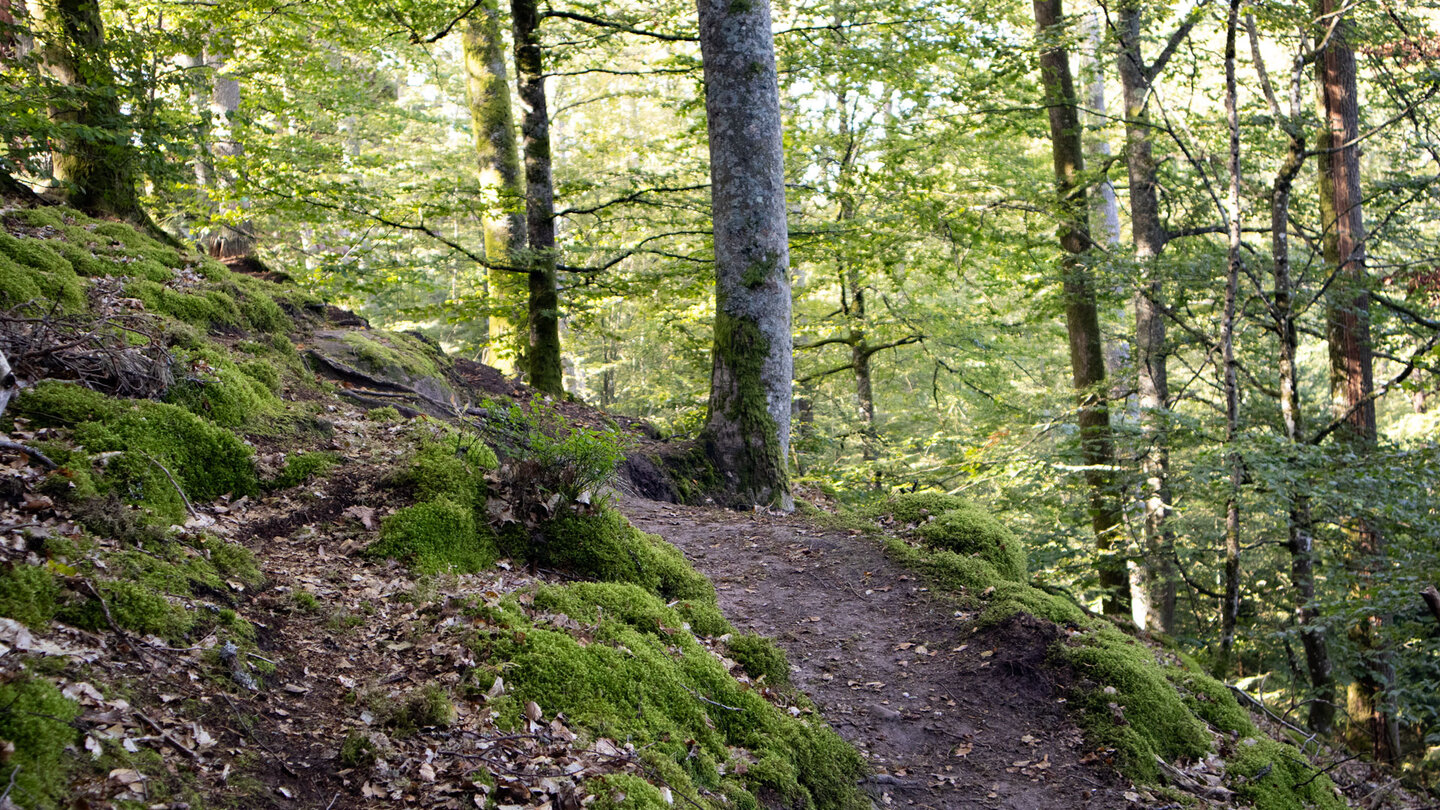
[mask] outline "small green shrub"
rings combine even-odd
[[[398,511],[384,519],[381,526],[380,538],[366,550],[369,556],[396,558],[422,573],[433,573],[447,569],[462,572],[475,572],[491,566],[497,558],[493,535],[486,526],[477,525],[473,510],[446,497],[442,496]]]
[[[733,636],[725,644],[730,657],[740,664],[747,674],[752,678],[759,679],[763,677],[766,683],[775,686],[789,685],[789,665],[784,652],[778,648],[772,640],[758,635],[745,634]]]
[[[622,436],[615,430],[601,431],[572,426],[559,414],[542,403],[532,403],[527,407],[513,406],[505,411],[501,423],[505,432],[517,439],[511,451],[520,461],[515,468],[515,487],[523,491],[533,491],[535,500],[542,503],[550,493],[560,494],[567,503],[589,498],[592,503],[600,503],[603,489],[613,483],[617,467],[625,458]]]
[[[68,785],[67,773],[72,760],[65,749],[77,742],[77,731],[69,724],[81,714],[79,704],[65,698],[51,683],[32,675],[21,674],[13,680],[0,684],[0,738],[14,744],[15,750],[8,760],[0,763],[0,783],[15,782],[11,795],[26,807],[45,810],[67,807]]]

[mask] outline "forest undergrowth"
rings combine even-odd
[[[806,635],[867,621],[865,584],[805,576],[777,591],[768,575],[713,584],[696,537],[737,566],[767,559],[748,521],[779,524],[782,518],[715,509],[682,511],[679,532],[654,523],[658,503],[615,496],[617,468],[666,476],[662,464],[636,465],[659,447],[601,412],[536,396],[481,365],[450,358],[424,337],[371,330],[275,277],[249,275],[65,208],[11,208],[0,213],[0,346],[25,384],[5,413],[10,441],[0,473],[0,780],[4,804],[22,807],[343,807],[852,808],[911,801],[938,789],[945,807],[1068,806],[1252,804],[1258,808],[1345,807],[1327,771],[1356,793],[1371,790],[1360,770],[1330,770],[1330,752],[1302,751],[1282,724],[1256,721],[1229,690],[1173,651],[1129,636],[1063,596],[1030,585],[1023,541],[972,503],[916,494],[844,519],[820,510],[782,525],[828,538],[864,573],[890,566],[905,598],[891,618],[920,628],[941,610],[946,635],[979,639],[932,647],[899,637],[822,675],[795,641],[730,597],[771,587],[774,617],[812,603]],[[876,695],[873,714],[888,722],[912,720],[859,673],[882,662],[964,673],[968,690],[923,720],[943,742],[932,771],[896,768],[821,685]],[[1033,754],[1018,758],[965,730],[964,706],[983,700],[991,666],[1027,683],[1016,714],[1065,742],[1041,751],[1039,735],[1011,735]],[[703,470],[669,488],[703,498]]]

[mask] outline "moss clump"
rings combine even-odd
[[[293,328],[294,324],[273,297],[273,292],[277,291],[277,285],[254,278],[230,274],[231,282],[229,289],[238,299],[241,313],[251,328],[260,332],[274,334],[281,334]]]
[[[275,478],[264,483],[267,489],[278,490],[291,488],[305,483],[317,476],[322,475],[338,463],[339,458],[338,454],[327,452],[311,452],[292,455],[286,459],[285,467]]]
[[[60,611],[59,618],[69,624],[93,631],[110,631],[110,617],[122,629],[141,634],[153,634],[172,641],[182,640],[193,624],[193,617],[182,608],[173,604],[163,595],[139,582],[124,580],[104,580],[95,584],[103,603],[93,598],[76,606],[68,606]],[[109,618],[105,612],[105,607],[109,607]]]
[[[413,335],[389,332],[364,334],[357,332],[347,332],[342,338],[343,343],[354,351],[361,364],[374,371],[406,374],[412,377],[442,377],[450,362],[438,349]],[[370,335],[383,336],[378,339]]]
[[[414,487],[419,501],[443,497],[471,508],[482,505],[486,490],[484,473],[499,466],[493,451],[482,443],[474,441],[463,443],[464,437],[457,436],[455,442],[424,442],[405,470],[396,479],[397,484]]]
[[[1199,671],[1183,667],[1171,667],[1166,669],[1166,676],[1180,693],[1188,708],[1198,717],[1217,730],[1245,736],[1253,736],[1259,733],[1247,711],[1241,707],[1228,687],[1219,681]]]
[[[1147,647],[1111,627],[1100,627],[1077,638],[1058,642],[1051,654],[1074,671],[1078,680],[1071,698],[1072,709],[1079,710],[1081,723],[1095,740],[1116,750],[1125,771],[1149,782],[1160,778],[1154,760],[1157,755],[1168,762],[1202,757],[1210,748],[1209,734],[1204,724],[1192,714]],[[1121,723],[1112,704],[1121,712]]]
[[[398,511],[386,518],[381,525],[380,538],[367,549],[367,554],[378,557],[391,557],[402,561],[421,573],[434,573],[444,570],[475,572],[491,566],[497,558],[494,537],[487,527],[477,524],[473,509],[442,496]]]
[[[657,536],[639,531],[616,511],[606,508],[593,515],[582,515],[566,512],[542,525],[544,540],[533,547],[527,555],[534,562],[605,582],[633,583],[668,600],[693,600],[714,603],[715,595],[713,585],[689,565],[680,552]]]
[[[155,281],[141,280],[130,283],[126,288],[127,294],[142,301],[148,311],[166,315],[206,331],[223,328],[238,329],[244,324],[243,316],[234,297],[218,290],[212,289],[194,292],[177,291]]]
[[[373,767],[378,758],[378,748],[367,734],[352,730],[347,733],[340,747],[337,760],[341,767],[347,769],[368,770]]]
[[[425,728],[448,728],[454,721],[454,707],[446,691],[438,685],[432,684],[419,689],[414,690],[403,698],[385,720],[385,724],[400,736],[410,736]]]
[[[1087,614],[1074,602],[1023,583],[1007,579],[989,562],[977,556],[965,555],[942,549],[915,548],[896,538],[889,538],[884,542],[887,553],[898,562],[928,575],[939,588],[959,594],[968,608],[984,610],[980,620],[982,626],[992,625],[1018,612],[1022,612],[1064,625],[1083,625],[1089,622]],[[980,594],[987,592],[988,596],[981,598]]]
[[[733,748],[747,749],[751,765],[742,782],[731,782],[727,792],[748,795],[748,801],[736,801],[737,806],[757,806],[755,795],[765,789],[778,795],[780,804],[799,807],[861,808],[870,806],[854,785],[863,768],[858,754],[823,724],[789,716],[731,677],[722,663],[682,627],[684,619],[661,598],[636,585],[621,583],[587,583],[542,588],[533,599],[541,621],[533,624],[514,606],[489,621],[498,628],[479,635],[476,651],[500,667],[517,705],[533,699],[547,713],[560,712],[595,735],[630,741],[646,752],[647,762],[681,796],[697,797],[700,786],[713,791],[723,784],[719,765],[730,761]],[[544,618],[560,613],[587,625],[583,642]]]
[[[43,425],[73,427],[75,440],[90,454],[119,453],[109,459],[95,482],[101,493],[112,493],[147,507],[170,522],[182,522],[187,514],[176,483],[193,502],[206,502],[225,494],[254,495],[259,489],[250,449],[228,430],[209,424],[190,412],[170,403],[111,399],[76,384],[45,381],[18,398],[15,411]]]
[[[596,810],[671,810],[672,805],[664,800],[658,788],[635,774],[608,774],[599,778],[589,789],[592,794],[598,797],[595,806]]]
[[[758,635],[745,634],[731,637],[726,643],[729,656],[739,663],[749,676],[758,680],[762,678],[768,684],[778,686],[789,684],[789,665],[784,652],[779,649],[772,640]]]
[[[228,355],[212,348],[203,348],[198,350],[177,352],[177,359],[192,370],[186,378],[172,386],[166,393],[166,400],[222,426],[233,428],[255,427],[283,414],[284,407],[271,385],[246,371],[230,359]]]
[[[44,810],[66,806],[68,792],[67,767],[71,760],[64,750],[77,742],[77,731],[69,724],[81,714],[79,705],[63,696],[50,682],[22,673],[18,678],[0,685],[0,738],[14,744],[15,752],[4,762],[0,762],[0,782],[8,784],[12,778],[15,786],[10,794],[24,806]]]
[[[902,524],[919,524],[952,510],[963,509],[975,509],[974,504],[967,499],[938,492],[920,492],[893,496],[865,511],[872,517],[890,516],[895,521]]]
[[[0,232],[0,307],[10,308],[33,301],[47,308],[51,302],[57,303],[65,313],[83,310],[86,303],[82,284],[71,263],[49,246],[46,240],[18,238]]]
[[[1241,799],[1252,803],[1259,810],[1304,810],[1315,808],[1322,810],[1342,810],[1349,805],[1337,797],[1333,783],[1328,777],[1320,774],[1292,747],[1267,738],[1257,736],[1240,739],[1234,755],[1227,763],[1227,782]]]
[[[1019,539],[996,519],[976,507],[950,509],[935,519],[919,526],[915,533],[928,545],[960,554],[978,556],[991,564],[1006,579],[1018,582],[1025,579],[1027,571],[1026,558]]]
[[[32,629],[39,630],[48,624],[55,614],[60,594],[60,590],[51,571],[47,567],[17,563],[0,573],[0,615],[19,621]]]
[[[385,423],[398,421],[402,418],[400,413],[394,406],[382,406],[384,407],[374,408],[365,413],[366,420],[376,422]]]

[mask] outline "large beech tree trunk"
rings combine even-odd
[[[1133,247],[1139,275],[1133,300],[1136,322],[1136,357],[1138,402],[1140,409],[1144,556],[1136,567],[1136,622],[1141,626],[1167,634],[1173,626],[1176,601],[1175,540],[1170,521],[1172,499],[1169,484],[1169,437],[1166,323],[1161,307],[1163,286],[1157,261],[1170,238],[1160,219],[1148,100],[1153,74],[1140,46],[1142,3],[1132,0],[1120,7],[1118,25],[1120,50],[1117,71],[1121,79],[1126,125],[1126,154]]]
[[[499,8],[495,0],[487,0],[467,19],[462,37],[462,49],[467,81],[467,100],[472,118],[478,174],[483,197],[484,212],[482,216],[486,259],[493,265],[514,267],[523,264],[528,239],[525,212],[525,191],[509,91]],[[525,322],[526,277],[516,272],[493,268],[488,272],[487,299],[488,319],[486,361],[493,364],[501,358],[522,358],[527,338],[515,325]]]
[[[539,31],[539,14],[536,0],[512,0],[511,6],[518,93],[523,109],[521,125],[526,186],[525,192],[528,245],[528,317],[529,335],[525,359],[531,387],[555,395],[563,394],[563,373],[560,348],[552,164],[548,114]]]
[[[1357,74],[1354,52],[1348,42],[1349,24],[1341,18],[1317,62],[1322,124],[1317,141],[1324,253],[1328,270],[1334,275],[1327,301],[1327,334],[1330,355],[1332,403],[1335,414],[1347,423],[1337,436],[1363,453],[1376,442],[1373,367],[1365,261],[1365,230],[1360,183]],[[1350,629],[1360,649],[1360,660],[1347,696],[1347,713],[1357,736],[1365,737],[1376,760],[1391,761],[1398,755],[1398,727],[1382,704],[1381,693],[1393,675],[1391,663],[1378,636],[1383,617],[1375,616]],[[1365,580],[1384,551],[1382,535],[1358,515],[1348,522],[1353,546],[1350,553]],[[1342,10],[1337,0],[1319,0],[1319,12],[1327,27]]]
[[[715,331],[709,412],[703,440],[708,454],[739,501],[792,508],[786,466],[789,443],[793,370],[788,240],[783,165],[782,125],[768,0],[698,0],[699,31],[704,71],[712,187],[716,284]]]
[[[1061,222],[1059,237],[1064,256],[1062,265],[1066,316],[1072,374],[1079,405],[1079,422],[1086,480],[1090,493],[1090,513],[1099,556],[1098,573],[1103,595],[1103,611],[1108,615],[1122,616],[1130,613],[1129,579],[1124,558],[1113,553],[1115,544],[1123,539],[1121,514],[1114,487],[1115,455],[1105,383],[1106,376],[1093,282],[1080,256],[1091,248],[1086,193],[1078,178],[1084,167],[1082,136],[1068,50],[1054,45],[1041,54],[1042,82],[1048,111]],[[1034,0],[1035,19],[1042,37],[1055,35],[1064,16],[1060,0]]]
[[[64,185],[68,203],[90,213],[107,215],[149,223],[140,207],[136,191],[137,169],[135,155],[128,137],[129,125],[120,113],[119,98],[113,93],[114,79],[105,48],[103,27],[98,0],[32,0],[28,11],[40,43],[40,55],[44,70],[71,92],[52,103],[50,115],[57,122],[115,133],[114,137],[63,139],[56,147],[53,157],[54,177]]]

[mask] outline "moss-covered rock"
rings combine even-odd
[[[917,528],[916,533],[927,545],[961,554],[978,556],[991,564],[1001,576],[1016,582],[1023,581],[1027,575],[1026,557],[1019,539],[995,518],[975,507],[948,509],[932,521],[925,522]]]
[[[896,495],[882,501],[866,510],[867,514],[873,517],[888,516],[900,524],[919,524],[953,510],[975,508],[974,503],[965,498],[937,492],[920,492]]]
[[[79,705],[65,697],[48,681],[32,675],[20,674],[17,678],[0,684],[0,738],[14,744],[15,750],[0,766],[0,783],[15,783],[11,795],[25,807],[41,810],[65,807],[69,791],[66,775],[73,758],[64,750],[77,742],[77,731],[69,724],[81,714]]]
[[[595,514],[581,515],[565,511],[542,526],[543,539],[530,550],[528,557],[539,564],[606,582],[634,583],[668,600],[695,600],[715,602],[715,592],[712,584],[690,566],[678,550],[658,537],[641,532],[614,510],[606,508]]]

